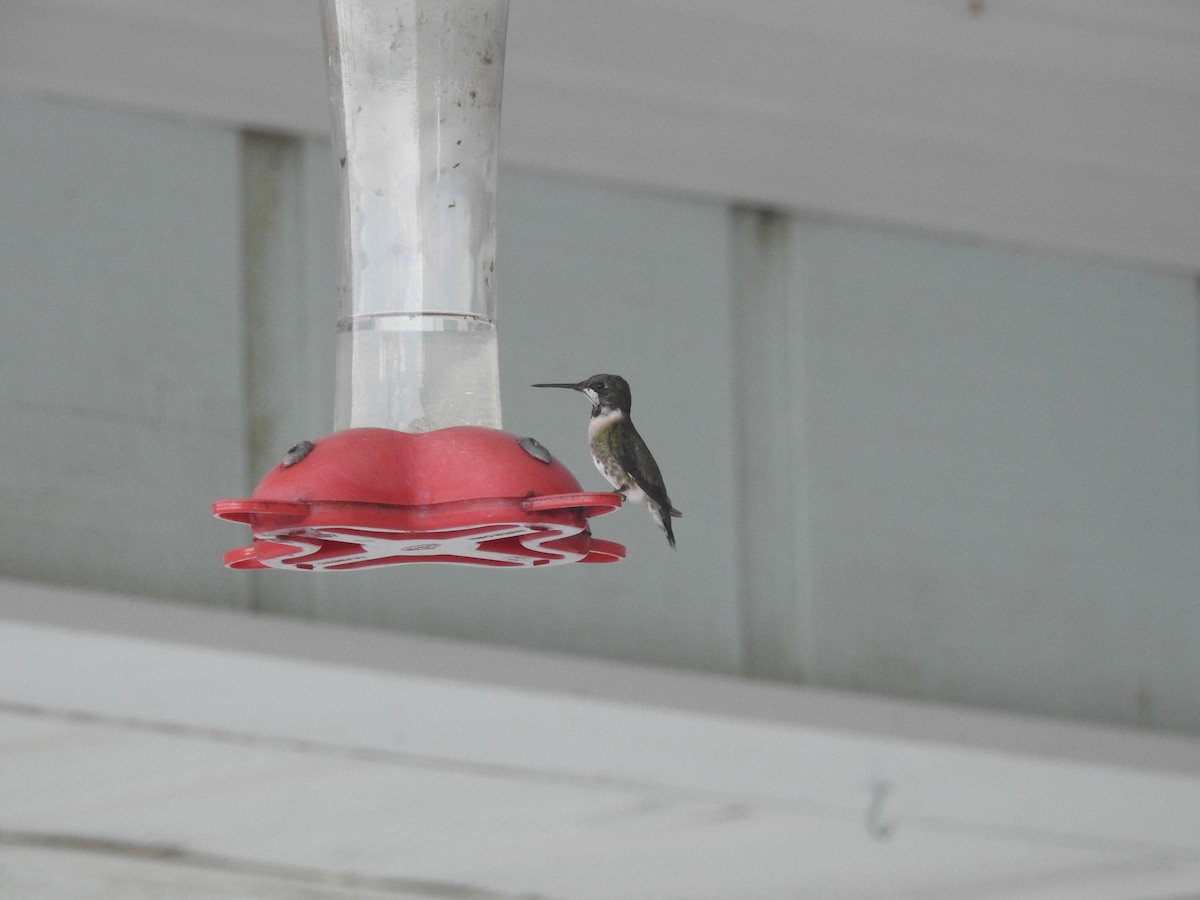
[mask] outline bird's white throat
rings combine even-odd
[[[611,410],[606,412],[601,412],[591,417],[589,421],[588,430],[589,440],[594,439],[598,433],[602,431],[617,421],[624,418],[623,413],[619,410]]]

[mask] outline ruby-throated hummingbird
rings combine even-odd
[[[599,374],[574,384],[536,384],[532,386],[574,389],[586,395],[593,405],[588,430],[589,446],[594,463],[603,476],[627,499],[644,502],[656,523],[664,530],[671,548],[676,547],[670,518],[682,515],[670,502],[658,465],[630,418],[631,392],[625,379],[617,375]]]

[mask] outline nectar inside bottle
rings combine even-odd
[[[416,433],[465,424],[501,429],[497,330],[494,322],[482,317],[451,313],[399,313],[364,315],[341,320],[338,324],[336,392],[350,402],[338,405],[339,418],[334,429],[386,422],[395,429]]]

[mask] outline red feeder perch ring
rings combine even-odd
[[[586,519],[619,508],[623,498],[616,492],[583,492],[571,472],[535,441],[498,430],[474,426],[459,426],[418,434],[375,428],[353,428],[296,447],[264,477],[249,499],[219,500],[212,505],[215,516],[250,526],[254,543],[225,553],[225,566],[236,569],[279,569],[339,571],[418,562],[485,566],[497,568],[525,568],[577,562],[613,562],[625,557],[623,545],[592,538]]]

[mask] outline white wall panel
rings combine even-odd
[[[615,370],[633,382],[636,419],[659,459],[682,518],[675,553],[638,506],[594,520],[596,535],[628,545],[625,563],[524,573],[417,567],[356,574],[229,573],[218,565],[222,551],[245,542],[247,530],[208,517],[211,500],[244,494],[289,445],[329,429],[333,288],[331,162],[323,142],[237,134],[121,114],[9,100],[0,119],[5,166],[0,173],[0,279],[9,301],[0,359],[5,450],[0,570],[9,575],[526,646],[1070,716],[1195,730],[1200,676],[1192,650],[1200,636],[1194,586],[1200,582],[1200,330],[1192,281],[752,212],[731,217],[721,206],[505,173],[501,187],[500,323],[506,428],[539,438],[575,471],[585,489],[604,488],[585,453],[586,403],[571,393],[532,390],[529,384]]]
[[[253,485],[299,440],[317,438],[332,431],[336,256],[338,245],[333,211],[334,189],[332,151],[324,142],[295,140],[276,135],[247,134],[242,139],[240,184],[241,224],[244,237],[241,266],[244,325],[242,331],[246,369],[244,392],[247,411],[247,483]],[[295,614],[312,613],[319,586],[316,579],[279,577],[280,573],[239,573],[251,591],[253,608],[285,610]],[[238,545],[247,532],[220,528],[230,547]],[[214,486],[221,498],[235,493],[230,486]]]
[[[0,289],[4,307],[0,366],[0,435],[5,463],[0,479],[0,570],[9,575],[129,590],[205,602],[244,603],[246,582],[213,570],[211,561],[224,542],[209,526],[210,492],[215,484],[243,485],[245,478],[238,228],[238,138],[222,128],[186,126],[138,116],[7,99],[0,106]]]
[[[791,389],[803,396],[803,433],[784,472],[808,486],[799,548],[778,544],[810,561],[810,588],[797,581],[792,588],[813,634],[797,636],[802,670],[818,683],[968,703],[1187,729],[1200,728],[1200,671],[1194,651],[1200,632],[1200,332],[1195,285],[1190,281],[815,223],[802,223],[791,229],[788,248],[793,310]]]
[[[365,895],[488,900],[540,897],[562,900],[725,900],[731,898],[1119,900],[1194,896],[1200,884],[1200,749],[1196,740],[853,696],[834,692],[257,616],[0,581],[0,896],[60,900],[147,896],[345,898]]]

